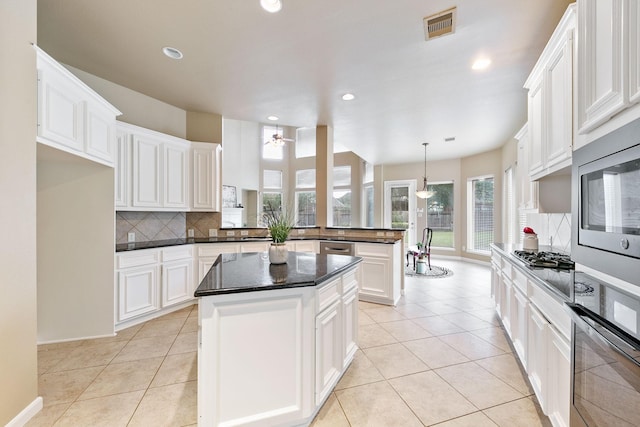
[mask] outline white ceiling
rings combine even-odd
[[[500,147],[526,122],[526,92],[521,87],[570,0],[558,0],[283,0],[283,10],[273,15],[260,8],[258,0],[38,0],[38,44],[57,60],[189,111],[214,112],[233,119],[266,122],[267,115],[278,115],[280,125],[310,127],[323,123],[333,127],[335,144],[348,148],[373,164],[421,161],[424,154],[422,142],[429,141],[428,156],[430,160],[461,157]],[[423,18],[457,5],[457,26],[455,34],[424,42]],[[480,55],[491,57],[492,65],[484,72],[471,71],[471,63]],[[160,50],[166,45],[182,50],[184,58],[178,62],[165,57]],[[353,92],[357,98],[349,103],[340,99],[344,92]],[[445,142],[443,138],[456,136],[455,142]]]

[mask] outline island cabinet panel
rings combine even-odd
[[[311,398],[313,394],[313,335],[307,332],[314,329],[313,288],[303,288],[220,296],[215,303],[213,298],[204,298],[199,301],[200,329],[200,350],[198,360],[199,389],[198,396],[199,425],[289,425],[310,415],[312,411]]]
[[[363,260],[359,269],[360,275],[358,282],[360,287],[359,299],[365,301],[389,305],[395,305],[400,297],[402,275],[401,264],[401,253],[400,240],[394,244],[362,243],[356,243],[355,250],[356,256],[362,257]]]
[[[330,393],[340,377],[343,370],[342,331],[342,313],[340,301],[336,301],[316,317],[316,384],[315,391],[316,395],[315,400],[316,405],[321,405],[322,403]]]
[[[348,258],[334,255],[299,254],[290,256],[290,265],[296,265],[294,258],[300,258],[309,263],[311,259],[317,259],[317,273],[298,287],[274,288],[275,283],[260,285],[252,290],[235,291],[234,277],[226,276],[223,271],[235,268],[246,270],[260,259],[257,253],[235,259],[226,255],[220,272],[211,271],[195,292],[199,298],[198,383],[198,426],[227,426],[240,425],[263,426],[301,426],[310,424],[352,361],[357,348],[358,311],[357,300],[358,259],[353,258],[343,261],[336,258]],[[336,262],[343,263],[337,273],[334,267]],[[289,270],[289,276],[295,277],[298,270]],[[255,274],[260,277],[262,269],[257,269]],[[327,262],[331,268],[323,269]],[[229,281],[227,290],[224,279]],[[260,291],[260,286],[269,288]]]

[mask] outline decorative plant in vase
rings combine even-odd
[[[274,210],[269,204],[269,209],[264,212],[263,216],[263,220],[270,234],[272,241],[269,251],[269,259],[272,264],[284,264],[287,262],[288,252],[285,242],[288,238],[289,234],[295,223],[291,214],[278,210]]]

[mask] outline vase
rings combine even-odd
[[[288,250],[285,243],[271,243],[269,250],[269,259],[271,264],[283,264],[287,263],[288,255]]]

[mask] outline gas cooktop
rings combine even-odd
[[[547,268],[551,268],[563,270],[572,270],[575,268],[575,264],[568,255],[556,252],[540,251],[542,252],[532,252],[518,250],[514,251],[514,255],[530,267]]]

